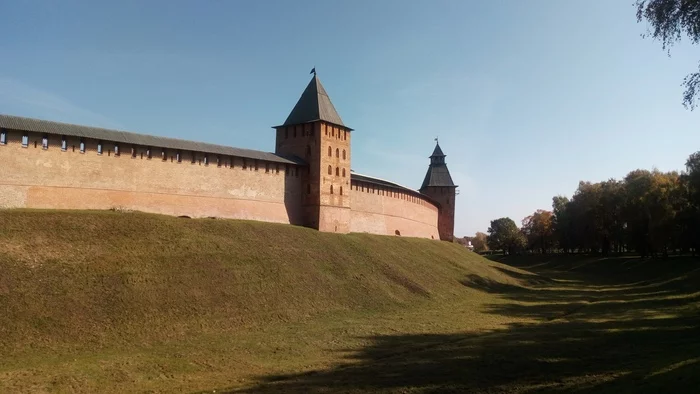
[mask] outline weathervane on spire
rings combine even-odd
[[[437,144],[438,142],[438,137],[434,137],[436,138],[434,139]]]
[[[316,75],[316,71],[315,66],[314,66],[311,71],[310,74],[314,74],[315,77]]]

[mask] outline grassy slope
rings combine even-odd
[[[298,227],[242,221],[193,220],[134,213],[29,211],[17,210],[0,212],[0,390],[73,391],[157,389],[167,391],[239,386],[255,375],[302,370],[333,362],[329,350],[364,345],[363,335],[393,332],[426,332],[499,326],[500,321],[478,313],[470,305],[486,294],[464,286],[465,278],[481,278],[488,283],[515,284],[514,270],[486,260],[455,245],[426,240],[353,234],[345,235],[326,234]],[[445,316],[455,315],[454,305],[460,305],[460,319],[445,324]]]

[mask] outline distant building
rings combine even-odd
[[[453,240],[456,189],[445,162],[445,155],[437,143],[430,159],[430,164],[419,192],[390,181],[351,172],[351,139],[353,130],[343,123],[319,79],[314,75],[286,120],[275,128],[275,152],[271,153],[176,139],[6,115],[0,115],[0,160],[3,170],[0,180],[0,208],[97,209],[121,208],[179,216],[236,218],[301,225],[327,232],[361,232]]]

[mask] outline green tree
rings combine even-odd
[[[507,254],[513,254],[523,249],[526,244],[526,239],[512,219],[506,217],[491,221],[491,224],[488,230],[488,245],[491,250],[500,250]]]
[[[644,20],[650,25],[645,36],[649,36],[661,42],[663,48],[670,56],[670,48],[681,40],[683,36],[687,36],[692,44],[698,44],[700,40],[700,2],[696,0],[637,0],[635,4],[637,10],[636,14],[638,23]],[[683,105],[687,108],[694,109],[697,105],[697,95],[700,88],[700,70],[686,76],[682,83],[685,88],[683,95]]]
[[[570,201],[567,197],[561,196],[556,196],[552,198],[553,220],[553,236],[558,247],[566,253],[572,252],[574,248],[573,239],[573,222],[568,208]]]
[[[474,252],[481,253],[488,251],[489,249],[487,241],[488,237],[485,233],[481,232],[477,232],[475,236],[472,240],[472,244],[474,248]]]

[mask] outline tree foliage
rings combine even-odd
[[[525,248],[526,244],[525,236],[521,233],[514,221],[510,218],[504,217],[492,221],[488,231],[487,243],[489,248],[493,250],[500,250],[507,254],[513,254]]]
[[[472,243],[474,252],[481,253],[488,251],[489,249],[487,241],[488,237],[485,233],[481,232],[477,232],[475,236],[474,238],[473,236]]]
[[[660,41],[663,49],[670,53],[670,48],[685,36],[689,38],[692,44],[698,44],[700,40],[700,1],[696,0],[637,0],[635,4],[637,11],[636,15],[638,22],[646,20],[650,26],[646,35]],[[687,75],[684,79],[682,84],[685,88],[683,95],[683,103],[686,108],[694,109],[697,105],[697,95],[700,90],[700,66],[699,71]]]
[[[492,221],[489,229],[488,244],[491,249],[511,253],[523,249],[533,252],[546,253],[552,251],[571,253],[579,252],[607,254],[634,251],[644,256],[655,256],[678,252],[691,252],[696,255],[700,250],[700,151],[691,155],[686,162],[686,169],[683,173],[640,170],[631,171],[621,180],[612,179],[596,183],[582,181],[570,199],[560,195],[552,198],[552,211],[538,210],[522,220],[522,229],[518,230],[514,222],[507,217]]]

